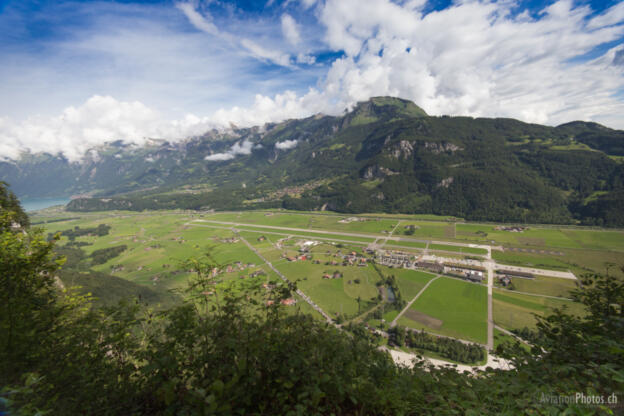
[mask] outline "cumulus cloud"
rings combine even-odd
[[[624,102],[615,94],[624,88],[624,68],[619,65],[622,46],[616,46],[594,59],[578,59],[604,44],[619,40],[624,34],[623,6],[619,4],[594,17],[589,6],[574,7],[570,0],[561,0],[550,5],[535,18],[526,13],[514,13],[510,2],[459,2],[444,10],[422,15],[423,1],[408,1],[400,4],[387,0],[328,0],[318,8],[319,20],[326,28],[324,40],[334,50],[344,52],[344,56],[335,60],[318,86],[301,95],[286,92],[273,97],[257,96],[251,107],[219,111],[216,117],[237,119],[241,122],[258,122],[309,115],[318,112],[337,114],[370,96],[391,95],[412,100],[434,116],[442,114],[517,118],[527,121],[554,125],[576,119],[596,121],[624,129]]]
[[[624,25],[613,26],[614,21],[623,22],[617,6],[594,18],[590,18],[591,10],[587,7],[573,8],[571,1],[561,0],[544,9],[540,19],[533,19],[524,15],[512,16],[509,3],[463,2],[443,10],[425,15],[386,0],[359,2],[355,0],[328,0],[320,17],[327,28],[326,41],[336,49],[345,51],[347,56],[334,62],[326,79],[325,91],[333,91],[342,102],[348,103],[376,95],[395,95],[414,100],[431,114],[458,114],[478,116],[508,116],[521,118],[527,121],[553,124],[574,119],[601,119],[623,125],[616,115],[624,109],[621,101],[613,97],[613,93],[624,86],[622,71],[599,59],[572,63],[572,59],[602,44],[618,39],[624,34]]]
[[[249,155],[254,147],[253,143],[245,139],[242,143],[238,142],[233,145],[227,152],[222,153],[218,153],[206,156],[204,160],[211,161],[223,161],[232,159],[238,155]]]
[[[301,42],[301,38],[297,24],[293,17],[286,13],[282,15],[281,20],[282,31],[284,35],[288,42],[295,46]]]
[[[28,151],[35,153],[42,152],[53,154],[61,154],[71,161],[78,161],[91,149],[106,142],[121,140],[129,144],[144,145],[149,138],[167,138],[174,140],[203,133],[216,124],[206,119],[190,115],[179,120],[171,121],[164,120],[161,114],[139,102],[122,102],[108,96],[93,96],[79,107],[69,106],[59,116],[30,118],[22,122],[17,123],[5,118],[0,118],[0,155],[14,159],[19,157],[20,153]]]
[[[286,141],[279,142],[275,144],[275,148],[281,150],[286,150],[291,149],[297,146],[298,142],[297,140],[284,140]]]

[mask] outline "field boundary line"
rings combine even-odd
[[[547,295],[532,293],[519,291],[508,289],[497,287],[496,288],[496,289],[510,293],[514,293],[518,294],[531,296],[548,298],[567,301],[574,301],[572,298],[560,297],[559,296]]]
[[[270,262],[263,256],[243,237],[237,233],[240,239],[246,244],[248,248],[263,260],[284,282],[290,285],[293,283]],[[327,322],[333,325],[336,325],[328,314],[324,311],[315,303],[302,291],[297,288],[296,293],[310,305],[314,309],[318,312],[325,318]]]
[[[524,343],[525,345],[532,346],[529,342],[520,337],[512,332],[500,326],[495,324],[494,328],[502,332],[507,335],[511,336],[512,337],[520,342]]]
[[[415,296],[406,306],[393,320],[390,324],[390,328],[396,326],[397,321],[411,306],[421,295],[429,286],[432,282],[443,276],[440,275],[436,275],[436,277],[435,277],[425,284],[425,285]]]

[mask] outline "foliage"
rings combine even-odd
[[[106,263],[109,260],[118,256],[127,249],[127,245],[118,245],[120,246],[108,247],[103,249],[99,249],[92,252],[90,256],[92,260],[92,264],[97,265]]]
[[[0,181],[0,215],[3,215],[3,223],[0,224],[0,227],[7,227],[15,223],[25,227],[29,226],[29,219],[23,210],[15,194],[8,189],[8,185],[5,181]],[[10,218],[12,222],[11,224],[5,222]]]
[[[88,235],[95,235],[100,237],[103,236],[108,235],[111,227],[105,224],[99,224],[97,227],[81,228],[79,226],[75,226],[74,229],[69,229],[60,231],[61,235],[69,238],[70,242],[74,242],[76,237]],[[48,239],[52,239],[52,234],[48,234]]]

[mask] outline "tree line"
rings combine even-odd
[[[435,336],[422,331],[415,331],[398,325],[388,330],[389,338],[389,343],[401,347],[405,346],[416,349],[430,351],[438,354],[443,357],[447,358],[460,363],[471,364],[475,364],[482,361],[487,357],[483,347],[472,343],[465,343],[455,339]]]

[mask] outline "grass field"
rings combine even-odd
[[[516,291],[560,297],[570,297],[570,291],[577,288],[577,284],[574,280],[542,276],[538,276],[534,279],[513,278],[513,283]]]
[[[496,324],[509,330],[514,329],[521,329],[524,327],[535,328],[536,320],[534,314],[542,316],[550,313],[555,308],[561,308],[565,307],[570,312],[574,314],[583,314],[583,306],[575,302],[529,295],[524,295],[498,289],[494,289],[493,296],[493,317]]]
[[[381,279],[372,266],[361,267],[336,265],[324,265],[325,261],[333,257],[318,252],[324,248],[312,252],[313,258],[319,260],[322,264],[314,264],[311,260],[290,262],[284,259],[273,262],[274,266],[290,280],[297,282],[298,287],[314,300],[322,308],[331,316],[335,317],[339,314],[351,318],[362,313],[373,306],[379,293],[376,284]],[[342,278],[330,279],[323,279],[324,274],[332,275],[337,271],[342,274]],[[337,250],[332,246],[332,254]],[[358,311],[358,298],[361,298]]]
[[[404,241],[388,240],[386,244],[384,245],[387,247],[393,247],[395,246],[400,248],[404,248],[423,249],[426,247],[426,243],[422,242],[412,242]]]
[[[241,225],[233,227],[237,229],[237,230],[251,232],[256,232],[261,234],[274,235],[279,235],[283,237],[290,236],[295,236],[308,237],[311,239],[316,239],[334,241],[338,241],[343,240],[343,241],[367,243],[373,242],[376,238],[372,238],[346,235],[328,234],[319,232],[293,231],[284,230]],[[220,228],[229,228],[232,226],[228,226],[208,223],[198,223],[193,224],[194,227],[213,228],[219,229]]]
[[[487,255],[487,250],[482,248],[470,247],[458,246],[438,244],[429,244],[429,249],[431,250],[446,251],[450,251],[462,253],[472,254]]]
[[[624,251],[624,231],[613,231],[575,228],[566,228],[529,226],[527,230],[517,233],[500,230],[496,230],[494,225],[478,224],[463,224],[456,224],[456,239],[473,240],[489,243],[493,240],[497,244],[513,246],[524,246],[547,247],[554,249],[560,248],[609,250]]]
[[[407,302],[411,301],[416,295],[435,275],[424,272],[405,269],[390,269],[386,267],[380,267],[380,269],[384,275],[393,275],[397,278],[397,283],[403,299]]]
[[[126,245],[128,249],[105,263],[91,267],[97,271],[115,276],[115,293],[124,291],[124,280],[130,282],[127,291],[139,293],[142,287],[149,288],[146,295],[162,298],[169,290],[184,287],[190,275],[181,265],[184,260],[210,252],[214,259],[225,267],[240,262],[241,266],[218,276],[222,284],[251,285],[280,278],[231,231],[232,226],[213,223],[189,223],[197,219],[251,224],[235,227],[246,240],[329,314],[352,318],[365,313],[377,304],[379,275],[372,266],[361,267],[324,264],[335,259],[334,254],[355,251],[361,254],[367,244],[382,241],[394,230],[393,236],[445,242],[428,245],[430,252],[438,251],[445,257],[486,254],[483,248],[457,246],[457,241],[534,249],[535,253],[492,250],[493,259],[504,264],[528,266],[554,270],[569,270],[579,275],[589,271],[604,272],[605,263],[621,264],[624,250],[624,235],[621,231],[532,226],[520,234],[495,229],[495,225],[456,223],[425,216],[385,215],[353,216],[366,219],[362,221],[339,222],[352,216],[328,213],[298,213],[279,211],[228,212],[207,214],[186,211],[75,213],[55,212],[47,214],[34,214],[31,221],[53,221],[41,225],[49,233],[77,227],[88,228],[103,224],[111,226],[110,234],[102,237],[90,236],[77,237],[76,241],[92,244],[82,247],[87,256],[98,249]],[[399,322],[403,325],[482,343],[486,343],[486,323],[487,307],[485,287],[449,278],[434,281]],[[493,301],[495,323],[507,329],[535,326],[533,314],[547,315],[555,307],[566,305],[575,313],[583,313],[579,305],[568,301],[495,290]],[[549,277],[538,277],[534,280],[514,279],[515,291],[554,296],[567,297],[575,285],[574,281]],[[395,274],[403,300],[409,301],[433,278],[431,274],[409,270],[379,267],[383,275]],[[310,251],[319,264],[305,261],[287,262],[283,257],[297,255],[301,240],[320,241]],[[426,247],[426,242],[387,241],[384,249],[412,249],[416,255]],[[313,312],[307,303],[300,301],[289,313]],[[399,312],[385,307],[383,317],[387,322],[392,321]],[[323,279],[323,274],[338,270],[343,278]],[[251,272],[261,270],[266,273],[257,281],[247,277]],[[302,229],[298,231],[268,229],[262,225]],[[83,281],[103,294],[99,282]],[[414,235],[405,235],[407,225],[415,225]],[[330,232],[356,233],[364,236],[342,236]],[[59,244],[68,243],[64,236]],[[612,267],[612,273],[622,273]]]
[[[623,253],[616,251],[594,250],[579,250],[567,249],[560,255],[551,255],[513,252],[492,250],[492,257],[498,262],[506,264],[541,268],[546,269],[564,271],[569,270],[578,276],[592,272],[605,274],[607,264],[623,265],[622,261]],[[624,278],[624,273],[617,267],[612,267],[609,271],[613,274]]]
[[[528,345],[520,342],[515,338],[501,331],[494,327],[494,350],[500,345],[507,342],[512,344],[519,343],[521,347],[528,351],[531,347]]]
[[[404,316],[400,318],[399,323],[413,328],[424,329],[429,331],[482,343],[487,342],[487,289],[482,286],[450,278],[443,277],[434,281],[412,306],[412,310],[419,312],[442,322],[438,328],[418,322]]]
[[[410,225],[415,226],[414,234],[404,236],[414,238],[429,238],[436,239],[455,238],[455,228],[453,223],[443,222],[408,221],[402,221],[394,235],[398,236],[404,234],[406,227]]]

